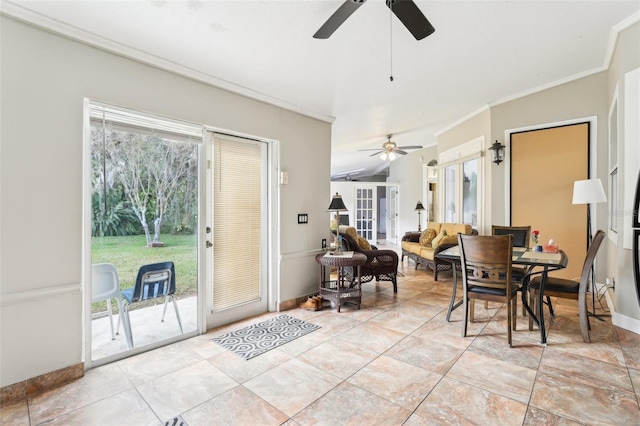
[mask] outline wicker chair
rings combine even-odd
[[[367,250],[361,249],[358,243],[353,237],[346,233],[340,232],[344,245],[342,249],[361,253],[367,256],[367,261],[361,267],[361,283],[372,281],[375,277],[375,281],[392,281],[394,293],[397,293],[397,281],[398,255],[395,251],[385,249],[379,250],[373,245],[371,250]],[[353,270],[349,274],[351,280],[353,276]]]

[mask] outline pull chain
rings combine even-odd
[[[393,2],[389,2],[390,20],[390,80],[392,83],[394,79],[393,76],[393,53],[392,32],[392,20],[393,22],[392,10]]]

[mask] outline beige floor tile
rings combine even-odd
[[[621,343],[625,361],[628,366],[637,370],[640,370],[640,334],[618,328],[616,328],[620,343]]]
[[[238,386],[186,412],[182,416],[189,426],[230,425],[251,425],[272,426],[281,425],[290,418],[242,386]]]
[[[298,356],[299,359],[307,363],[344,380],[351,376],[380,355],[377,352],[371,351],[354,343],[343,341],[337,341],[333,340],[324,343]]]
[[[115,419],[117,424],[128,425],[159,425],[161,421],[165,421],[169,419],[160,420],[146,403],[136,390],[132,389],[93,403],[55,418],[45,424],[59,426],[80,425],[105,426],[114,424]]]
[[[590,384],[583,378],[576,380],[563,377],[547,375],[542,371],[538,376],[531,397],[530,405],[543,410],[575,421],[593,425],[626,425],[639,424],[640,412],[635,394],[631,391],[605,385],[601,387]]]
[[[323,343],[332,339],[334,335],[324,333],[322,328],[300,337],[281,346],[277,349],[294,357],[299,355]]]
[[[343,425],[401,425],[409,416],[411,412],[401,407],[375,395],[348,383],[344,382],[295,416],[293,420],[302,425],[324,425],[328,426]]]
[[[631,381],[632,382],[636,397],[640,405],[640,370],[629,368],[629,373]]]
[[[404,334],[410,334],[425,323],[425,319],[399,311],[399,307],[386,311],[372,318],[368,322],[368,324],[378,324],[383,327],[400,332]],[[403,304],[399,306],[405,305]]]
[[[297,359],[293,359],[245,383],[244,386],[274,407],[291,417],[339,384],[341,380],[330,374]]]
[[[153,379],[181,369],[194,363],[202,361],[202,357],[192,349],[187,346],[174,344],[157,349],[153,351],[143,353],[123,360],[116,363],[128,377],[134,385],[139,385]]]
[[[549,375],[555,377],[583,383],[590,386],[603,387],[619,388],[632,391],[633,387],[629,375],[628,369],[623,367],[576,354],[571,353],[555,348],[547,348],[544,353],[539,368],[541,374]]]
[[[566,426],[578,426],[584,424],[567,419],[530,406],[527,411],[523,426],[538,426],[543,425]]]
[[[456,363],[447,373],[447,377],[484,389],[496,394],[527,404],[538,371],[486,356],[467,351],[459,359]],[[505,350],[510,349],[505,346]]]
[[[251,359],[247,360],[236,354],[230,351],[223,352],[208,359],[210,363],[239,383],[243,383],[289,360],[292,356],[276,348]]]
[[[416,409],[415,413],[420,419],[413,419],[407,424],[441,424],[510,425],[522,425],[528,405],[477,387],[446,378],[444,378],[427,397],[423,403]]]
[[[442,312],[445,308],[439,306],[422,303],[414,302],[413,300],[409,300],[392,309],[392,310],[407,315],[412,316],[421,320],[423,324]]]
[[[404,362],[382,355],[347,380],[350,383],[396,404],[408,410],[413,411],[440,380],[443,376]]]
[[[320,314],[311,318],[306,321],[321,327],[320,331],[330,336],[334,337],[351,329],[362,322],[355,320],[350,316],[338,313],[334,310],[323,309]]]
[[[30,426],[29,411],[28,406],[26,401],[22,401],[11,405],[0,405],[0,426]]]
[[[382,353],[394,345],[407,335],[398,331],[387,328],[378,324],[371,324],[367,322],[355,327],[338,336],[337,340],[356,343],[362,347],[378,353]]]
[[[406,338],[385,353],[385,355],[441,375],[445,374],[463,353],[461,349],[411,335]]]
[[[161,420],[167,420],[195,407],[200,404],[237,386],[239,384],[206,361],[202,361],[185,368],[147,382],[137,387],[138,391]]]
[[[29,410],[32,423],[37,424],[56,418],[71,411],[76,410],[134,387],[124,372],[115,364],[110,364],[86,372],[84,377],[70,383],[46,392],[29,399]]]
[[[497,359],[532,369],[537,369],[544,349],[541,345],[520,341],[515,334],[515,332],[512,340],[513,344],[511,348],[508,347],[506,336],[506,330],[502,335],[486,334],[489,324],[483,331],[481,335],[477,337],[469,347],[468,350],[475,353],[485,355]],[[506,321],[499,321],[500,328],[506,326]]]

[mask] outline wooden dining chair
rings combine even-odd
[[[507,335],[509,346],[512,346],[512,337],[511,328],[516,329],[516,317],[517,295],[518,286],[512,283],[512,254],[513,248],[512,243],[513,239],[512,235],[496,236],[482,236],[458,234],[458,238],[461,257],[461,266],[463,282],[463,327],[462,336],[466,338],[468,318],[473,322],[474,312],[474,299],[505,303],[507,307]]]
[[[508,226],[492,225],[492,235],[513,235],[513,246],[528,249],[530,248],[530,244],[531,226]],[[512,278],[517,284],[519,289],[522,289],[523,282],[529,270],[529,268],[517,266],[512,268]],[[522,315],[526,317],[526,311],[523,304],[522,311]]]
[[[605,236],[605,232],[599,229],[592,241],[586,256],[579,281],[547,276],[544,286],[544,295],[568,299],[578,300],[580,326],[582,335],[584,342],[590,343],[590,327],[587,309],[586,292],[596,254]],[[530,306],[532,306],[533,311],[538,313],[541,308],[536,304],[537,299],[536,295],[540,289],[541,277],[537,276],[530,281],[528,286],[530,293]]]

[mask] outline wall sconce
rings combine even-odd
[[[500,143],[496,140],[489,149],[490,150],[492,151],[492,162],[498,165],[502,162],[504,161],[504,150],[505,146]]]
[[[418,212],[419,221],[418,226],[418,232],[422,231],[421,230],[421,212],[425,210],[425,209],[421,201],[418,201],[416,206],[414,210]]]

